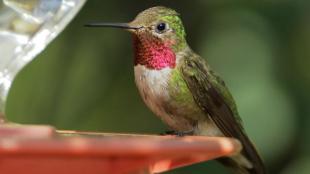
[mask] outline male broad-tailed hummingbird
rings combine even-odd
[[[204,59],[192,51],[186,41],[186,34],[181,20],[178,13],[174,10],[164,7],[154,7],[141,12],[131,23],[94,23],[85,25],[91,27],[111,27],[124,29],[132,33],[135,53],[134,66],[135,81],[141,96],[148,107],[175,132],[179,134],[185,134],[211,136],[223,136],[236,138],[242,143],[243,149],[240,154],[228,158],[218,159],[224,164],[231,167],[240,174],[266,174],[265,169],[262,161],[254,146],[246,134],[243,127],[233,98],[222,79],[213,71]]]

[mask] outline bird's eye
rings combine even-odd
[[[165,31],[167,28],[167,24],[165,23],[159,23],[156,27],[156,32],[161,34],[161,33],[165,32]]]

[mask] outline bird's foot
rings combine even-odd
[[[180,137],[189,136],[190,135],[194,135],[194,130],[184,131],[179,131],[169,130],[171,131],[167,131],[163,133],[160,134],[163,135],[174,135]]]
[[[176,131],[171,130],[167,130],[169,131],[166,131],[162,133],[159,134],[161,135],[175,135],[176,133]]]

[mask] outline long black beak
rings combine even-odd
[[[104,27],[117,28],[126,29],[137,30],[143,27],[137,27],[131,26],[127,23],[88,23],[90,24],[86,24],[83,26],[90,27]]]

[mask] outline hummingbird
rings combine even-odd
[[[243,148],[239,154],[232,156],[219,159],[220,162],[232,168],[236,172],[242,174],[266,174],[263,162],[256,149],[245,132],[234,100],[232,96],[224,82],[217,73],[212,70],[207,61],[193,51],[187,43],[186,38],[186,33],[179,13],[172,9],[161,6],[157,6],[145,10],[139,13],[133,21],[128,23],[95,23],[85,24],[89,27],[108,27],[124,29],[132,33],[134,49],[134,72],[136,85],[143,100],[150,110],[172,129],[175,134],[179,135],[222,136],[236,138],[241,142]]]

